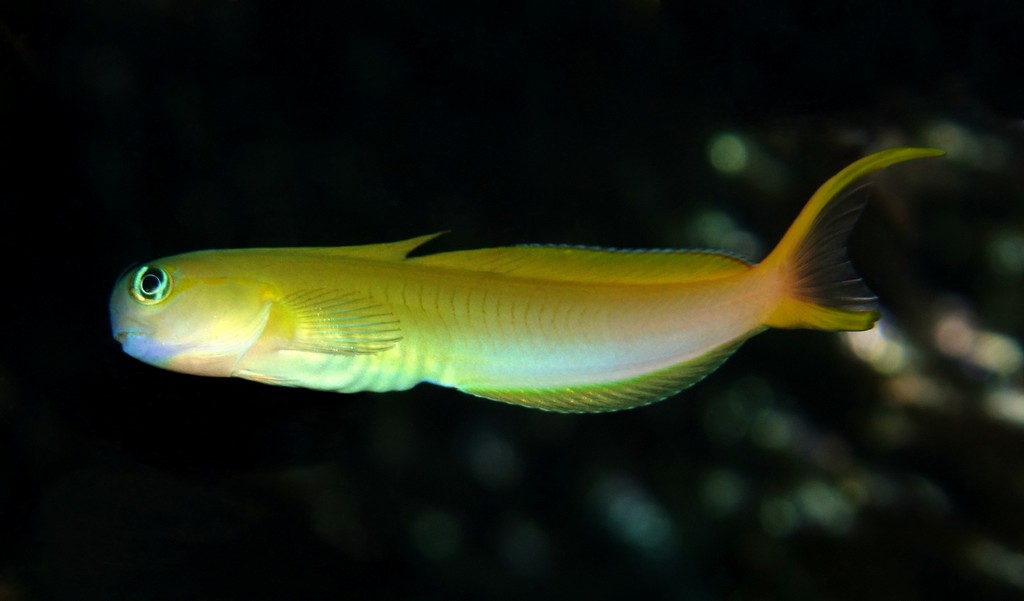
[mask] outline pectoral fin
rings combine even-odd
[[[294,350],[335,354],[373,354],[388,350],[396,345],[403,337],[400,320],[389,308],[365,294],[356,292],[347,292],[331,289],[312,289],[291,293],[278,301],[292,321],[292,340],[289,346]]]

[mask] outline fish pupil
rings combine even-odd
[[[163,280],[159,275],[152,273],[145,273],[141,280],[140,287],[143,293],[147,295],[155,295],[163,284]]]

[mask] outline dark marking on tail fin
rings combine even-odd
[[[943,151],[927,148],[895,148],[873,154],[856,161],[831,178],[816,191],[773,251],[757,268],[782,279],[784,290],[776,308],[766,321],[766,326],[782,328],[810,328],[830,330],[862,330],[870,328],[879,317],[877,299],[860,278],[847,257],[847,244],[852,229],[863,210],[868,198],[861,189],[863,185],[851,187],[867,176],[892,164],[914,159],[943,155]]]

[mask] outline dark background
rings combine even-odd
[[[0,144],[3,343],[0,347],[0,600],[439,599],[1007,599],[1024,597],[1024,395],[1020,338],[1024,325],[1024,96],[1020,67],[1024,5],[1016,1],[800,3],[523,0],[516,3],[172,1],[7,1],[0,4]],[[452,230],[426,251],[534,242],[633,247],[715,247],[763,257],[817,185],[850,161],[886,146],[939,144],[950,156],[890,168],[869,191],[872,201],[853,238],[852,256],[887,311],[877,333],[853,337],[817,332],[770,332],[752,341],[711,378],[676,398],[642,409],[609,415],[565,416],[507,406],[424,385],[402,393],[337,395],[164,373],[124,356],[110,336],[105,306],[116,275],[130,263],[199,248],[361,244]],[[747,151],[747,169],[727,174],[708,160],[730,140]]]

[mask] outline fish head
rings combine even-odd
[[[229,376],[240,359],[260,337],[269,317],[271,302],[260,282],[220,272],[201,262],[195,264],[172,257],[130,269],[116,282],[110,301],[111,332],[127,354],[146,363],[169,370],[197,375]]]

